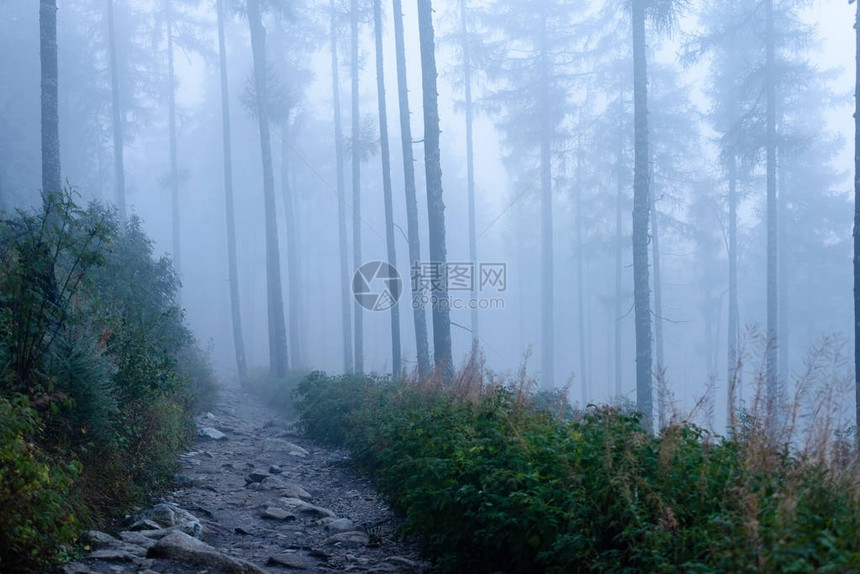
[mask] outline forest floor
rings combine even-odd
[[[217,408],[198,419],[198,437],[195,449],[180,456],[182,468],[172,491],[131,517],[113,537],[99,532],[86,532],[90,551],[62,568],[67,573],[244,573],[297,571],[374,573],[429,572],[430,566],[419,557],[417,547],[394,536],[398,519],[380,499],[371,482],[358,475],[346,451],[323,448],[295,430],[285,416],[236,386],[222,388]]]

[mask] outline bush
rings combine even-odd
[[[758,572],[843,571],[860,569],[860,502],[854,476],[755,441],[722,439],[690,423],[670,426],[657,438],[642,432],[639,415],[610,407],[594,407],[569,419],[560,419],[544,408],[522,398],[522,391],[498,386],[464,396],[455,385],[447,389],[354,374],[331,378],[316,372],[299,383],[297,402],[302,427],[314,438],[349,447],[362,468],[371,475],[393,508],[405,516],[404,533],[417,536],[442,572]]]

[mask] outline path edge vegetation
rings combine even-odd
[[[80,208],[73,191],[45,194],[39,208],[0,214],[0,509],[0,572],[42,572],[81,550],[74,543],[82,530],[95,527],[106,528],[126,512],[165,488],[177,470],[177,455],[194,440],[193,412],[207,408],[215,401],[216,383],[207,354],[199,348],[176,301],[179,279],[168,257],[154,257],[152,244],[136,218],[120,219],[115,209],[95,202]]]
[[[642,432],[641,415],[626,407],[589,405],[583,412],[571,409],[560,393],[534,392],[523,371],[511,382],[492,377],[473,358],[450,383],[439,377],[401,381],[373,374],[329,376],[319,371],[287,382],[294,392],[297,423],[310,437],[329,445],[348,448],[359,468],[373,479],[387,503],[405,519],[400,532],[417,539],[439,572],[839,572],[860,569],[860,482],[851,447],[853,434],[836,432],[822,411],[823,389],[835,379],[821,366],[838,363],[838,342],[825,341],[809,354],[809,375],[798,384],[818,406],[819,419],[806,417],[804,397],[796,396],[780,406],[779,420],[807,420],[776,437],[771,430],[773,408],[749,404],[738,416],[732,437],[722,437],[678,417],[656,437]],[[765,396],[766,369],[756,377],[761,397]]]

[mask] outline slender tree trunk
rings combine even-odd
[[[109,38],[109,54],[111,77],[114,164],[117,207],[121,218],[126,218],[126,202],[124,168],[124,152],[122,114],[120,101],[118,60],[117,56],[116,27],[114,11],[114,0],[107,0],[107,9],[108,28]]]
[[[730,431],[735,428],[736,424],[735,416],[739,390],[740,374],[739,355],[739,319],[738,286],[737,221],[737,160],[733,150],[728,157],[729,211],[729,243],[728,248],[729,270],[729,286],[727,375],[728,383],[728,418]]]
[[[778,266],[777,271],[778,299],[778,367],[777,371],[780,379],[779,386],[784,386],[787,380],[789,369],[789,352],[790,334],[789,311],[789,283],[788,278],[784,271],[784,262],[786,261],[787,243],[786,233],[787,227],[787,208],[785,194],[787,183],[785,169],[785,160],[783,152],[779,151],[777,155],[778,188],[777,193]]]
[[[349,256],[347,237],[345,186],[343,167],[344,162],[342,121],[340,97],[339,72],[337,50],[337,35],[336,14],[334,0],[330,0],[331,19],[330,24],[330,46],[332,71],[336,161],[337,167],[338,220],[339,256],[341,283],[342,326],[344,371],[353,372],[352,323],[350,307],[350,294],[351,276],[349,272],[348,260]]]
[[[588,404],[589,396],[589,385],[588,372],[586,363],[588,354],[586,337],[584,301],[584,272],[583,268],[584,250],[582,231],[583,225],[582,175],[584,159],[580,141],[578,142],[577,151],[576,184],[575,198],[576,204],[576,254],[577,294],[577,310],[580,372],[581,398],[583,408]],[[581,131],[582,123],[580,118],[579,126]]]
[[[268,320],[270,367],[270,371],[278,377],[283,377],[288,367],[286,333],[280,269],[280,261],[274,190],[274,183],[269,126],[267,115],[268,111],[266,52],[266,33],[260,11],[259,0],[248,0],[247,7],[253,56],[254,69],[263,172],[265,217]]]
[[[425,167],[428,207],[429,241],[430,260],[435,265],[439,265],[443,273],[447,273],[447,261],[440,147],[440,133],[438,109],[437,74],[435,55],[435,44],[431,0],[418,0],[418,17],[420,44],[424,113],[424,135]],[[447,281],[440,281],[439,289],[434,293],[435,303],[432,308],[434,349],[435,368],[440,369],[445,379],[453,379],[452,351]]]
[[[615,233],[615,280],[614,315],[613,331],[614,335],[614,391],[617,398],[621,397],[623,388],[622,383],[623,378],[622,367],[622,302],[623,290],[622,286],[623,272],[623,235],[622,228],[624,187],[623,122],[619,116],[618,147],[616,151],[616,210]],[[623,109],[623,95],[619,95],[619,115]]]
[[[300,343],[300,309],[301,287],[301,267],[298,244],[297,219],[295,215],[293,191],[291,180],[292,173],[288,141],[290,141],[290,123],[288,118],[284,123],[282,133],[283,140],[281,147],[281,183],[285,212],[287,262],[288,304],[289,350],[290,362],[295,369],[303,365]]]
[[[469,252],[470,260],[478,270],[476,239],[476,222],[473,129],[473,115],[470,49],[467,19],[467,0],[460,0],[460,23],[461,45],[463,62],[466,133],[466,152],[467,174]],[[474,307],[470,312],[473,353],[479,343],[479,333],[478,310]],[[473,280],[471,296],[473,301],[477,300],[477,280]]]
[[[397,266],[395,242],[390,157],[384,77],[383,57],[382,18],[381,0],[374,0],[373,6],[374,14],[374,29],[376,56],[377,90],[378,99],[383,183],[387,252],[388,262],[393,268]],[[402,374],[399,306],[395,304],[391,309],[392,361],[392,373],[394,378],[399,378]]]
[[[361,143],[359,107],[359,77],[358,0],[351,0],[351,76],[352,90],[351,94],[352,152],[351,157],[352,165],[353,219],[353,260],[354,270],[358,270],[362,266],[361,241],[361,193],[360,168],[361,156],[360,147]],[[363,373],[363,317],[361,305],[355,300],[354,305],[354,322],[355,368],[358,373]]]
[[[176,125],[175,85],[173,33],[172,10],[168,1],[167,6],[167,19],[166,23],[168,55],[168,96],[170,173],[169,182],[172,210],[172,254],[174,269],[181,274],[180,216],[179,211],[179,182]]]
[[[855,101],[855,156],[854,193],[855,207],[853,237],[854,243],[853,273],[854,277],[854,324],[855,346],[855,420],[856,428],[860,428],[860,2],[858,2],[855,20]],[[860,432],[855,432],[856,449],[860,451]]]
[[[224,21],[223,0],[217,0],[218,33],[222,115],[223,155],[227,228],[228,264],[230,291],[232,325],[237,368],[240,381],[244,381],[247,369],[241,318],[238,279],[235,221],[233,190],[231,135],[231,128],[229,112],[229,100]]]
[[[634,296],[636,356],[637,409],[642,413],[642,425],[649,432],[653,432],[651,321],[648,256],[649,200],[649,153],[647,107],[647,72],[645,26],[646,0],[632,0],[633,55],[634,63],[634,140],[635,158],[634,165],[633,250]]]
[[[405,200],[406,205],[410,268],[416,265],[421,260],[417,197],[415,181],[411,126],[408,98],[402,9],[401,0],[393,0],[396,64],[398,79],[398,96],[404,176]],[[412,281],[412,302],[416,344],[418,373],[421,378],[428,376],[430,369],[429,350],[425,309],[420,303],[421,292],[417,288],[417,282]]]
[[[776,170],[776,95],[775,84],[774,25],[773,0],[765,0],[766,16],[766,96],[767,103],[766,120],[766,177],[767,199],[767,291],[766,295],[767,303],[767,402],[773,419],[779,395],[778,355],[777,351],[778,321],[778,241]]]
[[[542,14],[541,53],[540,57],[541,91],[541,107],[544,111],[541,115],[540,157],[541,183],[541,319],[542,330],[541,379],[544,388],[549,389],[554,388],[554,276],[552,193],[551,148],[552,130],[548,118],[550,72],[548,68],[548,56],[545,44],[546,32],[546,17]]]
[[[656,208],[655,193],[650,193],[651,225],[651,241],[653,265],[653,285],[654,293],[655,333],[656,366],[660,376],[658,381],[657,398],[658,423],[660,430],[667,425],[667,391],[665,378],[662,374],[665,366],[664,361],[663,307],[662,302],[662,285],[661,281],[659,220]]]
[[[40,0],[40,50],[41,72],[41,144],[42,166],[42,191],[46,198],[50,194],[60,192],[62,185],[61,181],[58,102],[58,59],[57,36],[57,0]]]

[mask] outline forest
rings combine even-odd
[[[298,417],[297,428],[324,444],[348,449],[442,572],[689,571],[849,571],[860,567],[860,473],[855,459],[860,445],[860,151],[860,5],[820,0],[417,0],[41,0],[3,3],[0,19],[0,571],[39,571],[73,556],[81,529],[110,522],[168,487],[179,454],[194,441],[194,417],[213,407],[219,386],[239,384]]]

